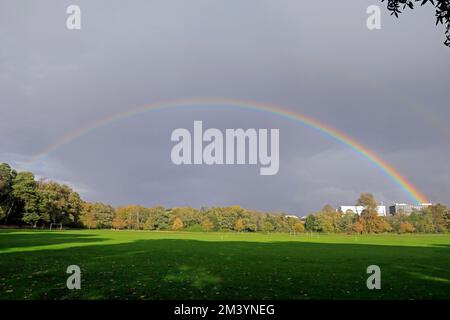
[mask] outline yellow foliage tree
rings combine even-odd
[[[182,220],[178,217],[174,220],[172,227],[172,230],[177,231],[183,228],[183,224]]]
[[[239,232],[243,230],[245,228],[245,224],[243,220],[241,219],[237,219],[235,223],[234,229]]]
[[[147,230],[152,230],[156,229],[154,227],[153,220],[150,218],[148,218],[145,223],[144,225],[144,229]]]
[[[117,216],[113,219],[112,224],[113,228],[116,229],[123,229],[125,228],[127,224],[125,220],[121,217],[119,216]]]
[[[411,233],[415,230],[413,226],[410,222],[405,221],[400,223],[399,232],[402,233]]]
[[[214,227],[214,225],[207,217],[204,221],[203,219],[202,226],[205,231],[209,231],[213,229]]]
[[[304,227],[303,223],[299,222],[296,222],[293,227],[293,230],[296,232],[303,232],[305,231],[305,227]]]
[[[354,223],[352,228],[354,232],[361,234],[364,230],[365,229],[363,223],[359,222],[361,221],[357,221]]]
[[[92,204],[88,202],[86,202],[82,204],[81,219],[82,224],[89,229],[98,227],[97,226],[97,222],[94,214],[92,211]]]

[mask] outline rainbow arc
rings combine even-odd
[[[176,108],[203,106],[214,107],[231,107],[268,113],[298,122],[325,134],[327,136],[349,147],[362,156],[376,167],[399,186],[417,204],[429,202],[423,193],[390,164],[385,161],[373,151],[364,146],[352,137],[313,118],[298,112],[271,105],[253,101],[217,99],[191,99],[189,100],[178,100],[153,104],[132,109],[105,117],[85,126],[79,128],[65,135],[32,157],[32,162],[36,161],[46,156],[53,151],[93,131],[120,120],[148,112]]]

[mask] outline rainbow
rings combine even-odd
[[[31,161],[34,162],[48,155],[49,153],[86,134],[117,121],[151,111],[162,110],[174,108],[207,106],[208,107],[232,107],[250,110],[272,114],[301,123],[326,135],[349,147],[365,158],[403,189],[406,194],[417,204],[424,203],[428,203],[428,199],[410,182],[404,177],[393,167],[382,159],[372,151],[344,133],[337,130],[317,120],[303,114],[271,105],[252,101],[231,100],[221,99],[192,99],[188,100],[178,100],[158,103],[131,109],[108,116],[88,125],[79,128],[65,135],[32,157]]]

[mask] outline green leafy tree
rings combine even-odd
[[[156,207],[150,209],[149,219],[150,219],[152,225],[151,226],[152,230],[169,230],[170,226],[171,215],[169,213],[164,207],[160,206],[156,206]]]
[[[399,233],[401,233],[401,226],[408,221],[408,217],[403,211],[399,211],[396,215],[393,216],[388,218],[388,220],[393,231]]]
[[[183,221],[184,228],[188,228],[195,225],[199,225],[201,222],[201,218],[200,214],[198,210],[190,207],[178,207],[171,210],[171,215],[178,217]]]
[[[12,190],[12,194],[19,210],[20,214],[17,218],[15,222],[20,223],[20,219],[24,222],[31,225],[36,226],[40,219],[44,219],[47,217],[41,217],[39,207],[39,195],[37,189],[37,184],[34,178],[34,175],[30,172],[19,172],[16,176],[13,181]]]
[[[257,231],[257,220],[258,212],[244,209],[241,214],[240,218],[243,222],[244,226],[244,230],[249,232],[253,232]]]
[[[441,204],[437,204],[425,208],[422,210],[424,214],[430,216],[433,222],[433,224],[435,228],[435,232],[445,232],[450,229],[450,213],[449,209],[445,206]]]
[[[305,221],[305,229],[308,231],[314,232],[319,230],[319,227],[317,219],[315,215],[308,215]]]
[[[434,224],[432,215],[427,212],[418,211],[414,211],[409,215],[409,220],[413,225],[416,232],[425,233],[432,233],[436,232],[436,229]]]
[[[270,221],[265,221],[262,226],[262,231],[265,232],[270,232],[274,230],[275,229],[273,225]]]
[[[17,174],[17,172],[10,167],[7,163],[2,163],[0,166],[0,221],[3,221],[6,225],[9,216],[14,206],[14,199],[12,194],[12,190],[13,182]]]
[[[239,214],[241,210],[241,208],[237,206],[229,206],[231,207],[217,208],[214,209],[214,213],[216,217],[219,230],[234,230],[235,221]]]
[[[317,226],[317,231],[327,233],[331,233],[335,231],[333,217],[330,213],[320,212],[315,215],[316,216]]]
[[[112,227],[112,223],[115,215],[115,210],[109,205],[98,202],[93,204],[91,210],[94,218],[96,222],[96,227],[99,228],[110,228]]]
[[[38,188],[40,196],[40,211],[43,218],[47,221],[69,225],[76,225],[79,221],[82,208],[82,201],[79,195],[66,185],[60,184],[53,181],[45,181],[41,180],[38,184]]]
[[[353,225],[355,222],[356,217],[354,212],[350,210],[347,211],[347,212],[341,215],[339,222],[339,229],[341,232],[350,233],[353,231]]]

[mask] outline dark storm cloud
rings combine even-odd
[[[234,109],[209,111],[204,109],[159,111],[123,120],[88,134],[56,150],[35,163],[29,163],[30,157],[72,130],[114,113],[164,100],[210,97],[251,100],[282,106],[314,117],[354,137],[397,168],[434,201],[450,203],[449,149],[448,67],[450,60],[448,49],[442,45],[443,31],[433,25],[434,12],[426,8],[407,13],[398,21],[383,11],[381,31],[368,31],[365,25],[366,9],[373,1],[322,1],[317,3],[293,1],[210,1],[109,1],[76,1],[82,10],[82,31],[68,31],[65,27],[65,10],[71,1],[2,1],[0,5],[0,136],[0,160],[12,162],[16,167],[32,170],[39,175],[70,183],[88,199],[120,204],[130,203],[197,206],[239,204],[251,208],[304,214],[325,204],[353,203],[360,191],[373,191],[381,201],[410,201],[401,189],[362,157],[338,142],[301,125],[276,116]],[[255,166],[198,167],[174,166],[170,160],[170,134],[174,128],[191,128],[194,120],[203,120],[205,127],[228,128],[280,128],[280,172],[277,176],[262,177]]]

